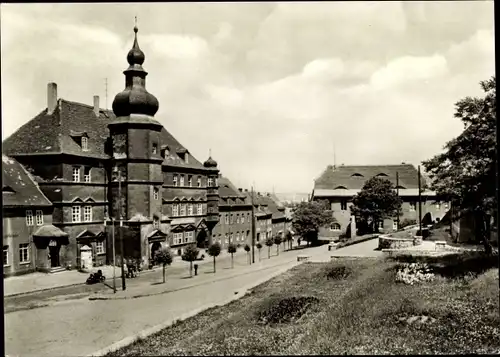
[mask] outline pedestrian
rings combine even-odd
[[[198,264],[194,264],[195,276],[197,276]]]

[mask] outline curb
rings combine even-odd
[[[253,271],[248,272],[248,271],[233,275],[203,282],[195,284],[182,287],[176,289],[163,291],[155,293],[147,294],[142,294],[130,296],[116,296],[112,295],[108,296],[90,296],[87,300],[94,301],[119,300],[126,300],[138,298],[154,296],[159,295],[166,294],[187,289],[195,287],[209,284],[234,278],[240,276],[245,275],[256,272],[270,269],[274,268],[278,268],[291,263],[298,263],[295,261],[285,263],[273,265],[265,268]]]
[[[370,240],[374,239],[379,238],[380,234],[375,236],[374,236],[364,239],[359,240],[354,242],[352,242],[349,244],[344,245],[339,247],[338,245],[335,250],[341,249],[346,247],[361,243],[363,243]]]
[[[182,315],[179,318],[167,321],[163,323],[141,331],[132,336],[127,337],[109,346],[86,356],[103,356],[109,353],[113,352],[130,345],[140,339],[146,338],[176,323],[187,319],[212,308],[226,305],[243,297],[249,293],[252,289],[301,264],[297,262],[293,262],[293,265],[289,263],[292,266],[278,270],[269,276],[247,285],[235,293],[236,294],[220,303],[210,303]]]

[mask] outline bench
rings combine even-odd
[[[446,249],[446,241],[437,241],[436,240],[435,245],[436,250],[442,250]]]
[[[305,255],[298,255],[297,257],[297,261],[308,261],[310,257],[311,256]]]

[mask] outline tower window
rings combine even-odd
[[[158,188],[154,188],[153,191],[153,198],[154,200],[158,200],[159,198],[159,190]]]
[[[180,175],[180,187],[183,187],[184,185],[184,175]]]
[[[190,174],[188,177],[188,186],[191,187],[192,187],[192,177]]]
[[[158,150],[158,145],[157,143],[153,143],[152,146],[152,154],[157,154]]]
[[[173,175],[173,184],[174,186],[178,186],[178,177],[177,175]]]
[[[197,187],[201,187],[202,183],[201,178],[202,177],[198,176],[197,181]]]
[[[209,177],[208,180],[208,187],[213,187],[213,185],[214,181],[212,177]]]

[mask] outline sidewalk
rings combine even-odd
[[[90,273],[94,273],[101,269],[107,281],[112,281],[113,268],[110,264],[105,266],[97,267],[92,268],[89,273],[83,273],[76,270],[66,271],[55,273],[43,273],[37,272],[19,276],[4,278],[4,297],[22,294],[26,294],[41,291],[79,285],[84,284]],[[181,269],[184,268],[188,271],[189,263],[182,260],[180,256],[175,256],[172,264],[167,270],[173,268]],[[205,250],[200,249],[200,253],[205,255],[204,260],[196,261],[192,264],[198,264],[200,267],[213,264],[213,259],[207,254]],[[239,264],[242,259],[246,259],[247,254],[241,247],[234,255],[235,265]],[[231,260],[231,255],[223,250],[217,258],[217,263],[225,263]],[[161,271],[161,267],[156,267],[153,269],[144,270],[139,273],[139,279],[145,274]],[[121,269],[118,265],[115,270],[117,280],[121,278]],[[256,261],[258,258],[258,250],[256,249],[255,253]]]

